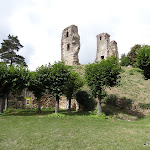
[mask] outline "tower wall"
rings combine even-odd
[[[102,33],[102,34],[97,35],[97,50],[96,61],[99,61],[106,58],[108,56],[109,52],[109,46],[110,38],[109,40],[110,35],[106,33]]]
[[[102,33],[98,35],[97,36],[97,49],[96,60],[94,61],[99,61],[103,59],[105,59],[109,56],[112,56],[113,55],[117,57],[118,58],[119,58],[118,53],[117,42],[115,41],[111,41],[110,43],[110,35],[107,33]]]
[[[79,63],[78,55],[80,48],[80,37],[78,33],[78,29],[77,26],[73,25],[70,26],[64,29],[62,33],[61,46],[61,60],[65,62],[66,65],[78,65]]]
[[[109,55],[112,56],[113,55],[118,58],[119,58],[118,51],[117,42],[115,41],[111,41],[109,45],[110,49]]]

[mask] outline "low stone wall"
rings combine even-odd
[[[25,101],[26,99],[24,98],[29,97],[31,97],[31,108],[37,108],[38,102],[37,104],[37,100],[31,91],[29,94],[29,91],[26,97],[25,94],[26,96],[26,92],[23,91],[21,95],[19,96],[15,95],[15,96],[11,94],[10,93],[9,98],[8,107],[11,108],[25,108]],[[55,98],[52,95],[46,94],[45,95],[41,97],[41,108],[50,108],[55,107],[55,102],[56,102]],[[64,96],[62,96],[60,97],[59,108],[64,109],[66,109],[66,97]],[[76,105],[77,105],[76,101],[73,99],[72,98],[71,104],[71,108],[76,109]]]

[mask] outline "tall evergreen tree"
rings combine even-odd
[[[2,60],[8,64],[12,65],[13,64],[24,64],[22,65],[27,66],[25,62],[25,58],[23,56],[15,54],[17,53],[15,52],[17,52],[21,49],[19,48],[23,48],[23,47],[20,43],[20,41],[19,41],[17,36],[9,35],[8,34],[8,39],[2,41],[4,42],[1,43],[0,56],[1,60]]]

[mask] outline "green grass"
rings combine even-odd
[[[144,146],[144,142],[150,143],[150,136],[149,132],[150,124],[150,117],[146,117],[146,118],[135,121],[128,121],[120,120],[112,118],[108,119],[100,119],[91,117],[88,113],[84,113],[80,112],[79,113],[73,112],[69,114],[65,111],[60,111],[63,117],[55,117],[55,115],[49,115],[55,112],[51,109],[42,110],[44,111],[41,115],[37,115],[36,110],[23,110],[10,110],[6,116],[0,116],[0,150],[34,150],[32,149],[40,150],[84,150],[82,149],[98,150],[133,150],[150,149],[149,145]]]
[[[139,69],[133,69],[126,67],[121,67],[126,71],[121,74],[121,79],[120,86],[112,88],[113,89],[109,90],[109,93],[112,93],[118,95],[120,97],[126,97],[126,98],[134,100],[139,103],[150,103],[150,86],[150,80],[144,80],[143,76],[140,72]]]

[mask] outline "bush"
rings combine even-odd
[[[129,57],[128,57],[124,54],[122,55],[120,61],[121,59],[120,65],[122,66],[126,66],[130,65],[130,61]]]
[[[108,96],[104,98],[104,103],[107,105],[117,106],[117,96],[113,94],[112,94],[108,95]]]
[[[137,51],[140,49],[141,49],[142,46],[139,44],[137,44],[133,46],[127,56],[129,58],[130,62],[131,65],[134,66],[136,62],[137,55]]]
[[[150,46],[144,46],[138,51],[137,52],[137,60],[136,58],[137,62],[137,65],[141,70],[142,68],[144,76],[146,79],[150,79]]]
[[[150,109],[150,104],[139,103],[140,108],[143,109]]]
[[[65,114],[55,113],[51,113],[53,114],[49,114],[48,117],[56,118],[60,118],[65,117]]]
[[[119,107],[121,109],[125,109],[130,108],[133,102],[133,100],[129,99],[128,99],[125,97],[123,97],[119,99],[116,95],[112,94],[108,95],[108,96],[104,98],[104,103],[107,105]]]
[[[104,113],[97,115],[97,110],[95,110],[91,112],[90,115],[91,117],[101,119],[108,119],[110,117],[105,114]]]
[[[129,69],[129,73],[130,75],[134,75],[136,73],[134,72],[142,73],[143,71],[141,69],[137,68],[131,68],[133,69]]]
[[[125,98],[127,97],[124,97],[120,98],[120,99],[117,105],[118,105],[119,108],[123,109],[130,108],[133,102],[133,100],[129,99]]]
[[[78,103],[82,106],[84,111],[89,111],[94,110],[96,104],[94,100],[90,94],[89,94],[85,91],[78,91],[76,94],[76,99]]]

